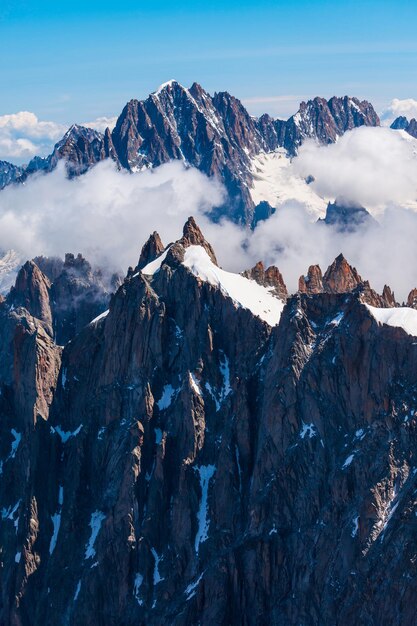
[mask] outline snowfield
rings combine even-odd
[[[371,314],[378,323],[400,328],[410,335],[417,337],[417,310],[407,307],[389,308],[387,309],[374,307],[365,303],[365,305]]]
[[[257,283],[242,276],[222,270],[213,263],[205,250],[200,246],[194,245],[187,248],[185,252],[184,264],[199,279],[219,288],[223,293],[234,301],[235,305],[247,309],[271,326],[277,325],[284,307],[284,303],[271,293],[270,289],[262,286]]]
[[[328,200],[320,197],[306,181],[294,172],[291,159],[286,154],[285,150],[280,149],[271,153],[261,153],[252,160],[252,172],[254,180],[254,184],[250,191],[252,199],[256,205],[263,201],[267,201],[273,208],[288,201],[294,201],[304,204],[314,219],[325,217]]]

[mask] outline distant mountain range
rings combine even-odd
[[[325,99],[317,97],[301,104],[298,112],[287,120],[275,119],[266,114],[258,118],[251,116],[239,100],[227,92],[216,93],[212,96],[196,83],[187,89],[175,81],[169,81],[143,101],[133,100],[127,103],[120,115],[112,132],[107,128],[104,134],[79,125],[73,125],[55,146],[51,154],[44,158],[36,157],[24,168],[0,161],[0,189],[12,183],[26,181],[34,172],[51,172],[61,160],[65,160],[69,177],[81,175],[94,165],[107,158],[113,159],[118,167],[133,172],[155,167],[173,160],[181,160],[210,176],[216,176],[225,186],[229,195],[225,205],[216,208],[213,213],[213,219],[226,215],[236,222],[255,226],[256,222],[269,214],[268,208],[254,201],[251,191],[254,183],[253,160],[257,155],[281,149],[292,157],[306,138],[312,138],[323,144],[332,143],[346,131],[361,126],[380,126],[379,117],[370,103],[351,97]]]

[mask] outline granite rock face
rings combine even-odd
[[[1,363],[1,524],[0,623],[20,626],[178,624],[370,625],[415,624],[416,550],[417,403],[415,338],[400,328],[379,324],[362,300],[368,286],[341,254],[323,275],[316,265],[310,268],[304,291],[288,297],[278,268],[267,270],[260,264],[248,272],[244,290],[280,288],[275,304],[283,310],[278,324],[272,327],[217,286],[184,264],[190,245],[212,250],[192,218],[185,224],[183,237],[162,252],[156,232],[147,248],[146,262],[156,261],[150,274],[130,272],[111,299],[108,312],[77,331],[61,352],[50,336],[47,311],[49,280],[31,265],[24,268],[17,290],[21,299],[18,309],[6,302],[0,303]]]

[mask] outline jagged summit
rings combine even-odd
[[[409,120],[404,116],[398,116],[391,125],[390,128],[396,130],[402,130],[408,133],[411,137],[417,138],[417,120],[414,118]]]
[[[215,253],[211,245],[206,240],[202,232],[196,222],[194,218],[190,216],[184,225],[183,230],[183,236],[178,242],[186,248],[193,245],[200,246],[204,248],[211,260],[215,265],[218,265]]]
[[[161,84],[151,95],[158,95],[163,91],[167,90],[168,91],[171,89],[179,87],[179,88],[184,89],[184,88],[179,82],[174,79],[171,79]]]
[[[406,130],[407,127],[409,123],[407,117],[403,116],[399,116],[394,120],[390,126],[391,129],[398,130]]]
[[[385,285],[383,291],[382,295],[377,294],[370,286],[367,280],[362,279],[355,267],[351,266],[341,252],[330,265],[323,276],[321,269],[319,265],[314,265],[310,266],[306,275],[299,278],[299,292],[304,294],[313,295],[322,293],[335,294],[342,294],[346,293],[357,292],[361,294],[361,300],[373,306],[384,308],[394,307],[398,306],[395,300],[395,297],[389,286]]]
[[[318,221],[328,225],[333,226],[340,232],[353,232],[361,228],[370,226],[371,224],[376,225],[377,223],[365,207],[354,203],[350,203],[342,198],[337,198],[333,203],[329,202],[326,209],[326,214],[324,219]]]
[[[143,246],[141,252],[137,267],[135,271],[141,270],[148,264],[156,259],[164,250],[164,246],[160,237],[158,233],[155,230],[149,237]]]

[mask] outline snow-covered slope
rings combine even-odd
[[[378,323],[401,328],[407,333],[417,337],[417,310],[408,307],[390,308],[377,308],[370,305],[365,305],[371,314]]]
[[[305,205],[314,218],[322,218],[325,214],[328,201],[318,195],[306,181],[295,173],[292,166],[292,161],[286,154],[286,150],[281,149],[270,153],[261,153],[252,159],[252,165],[253,185],[250,191],[252,199],[255,205],[266,200],[272,207],[276,207],[288,201],[295,201]]]
[[[163,253],[154,260],[149,263],[141,270],[143,274],[150,275],[154,275],[160,268],[162,264],[166,257],[169,250],[169,246]]]
[[[263,286],[238,274],[231,273],[223,270],[214,264],[203,247],[194,245],[187,248],[185,252],[184,265],[190,269],[193,274],[201,280],[209,283],[221,289],[224,294],[232,299],[236,305],[248,309],[255,315],[265,321],[271,326],[276,326],[279,322],[284,303],[272,294],[270,289]]]
[[[16,251],[12,250],[9,250],[5,252],[0,252],[0,294],[5,295],[7,294],[14,283],[19,269],[22,263],[22,259]]]

